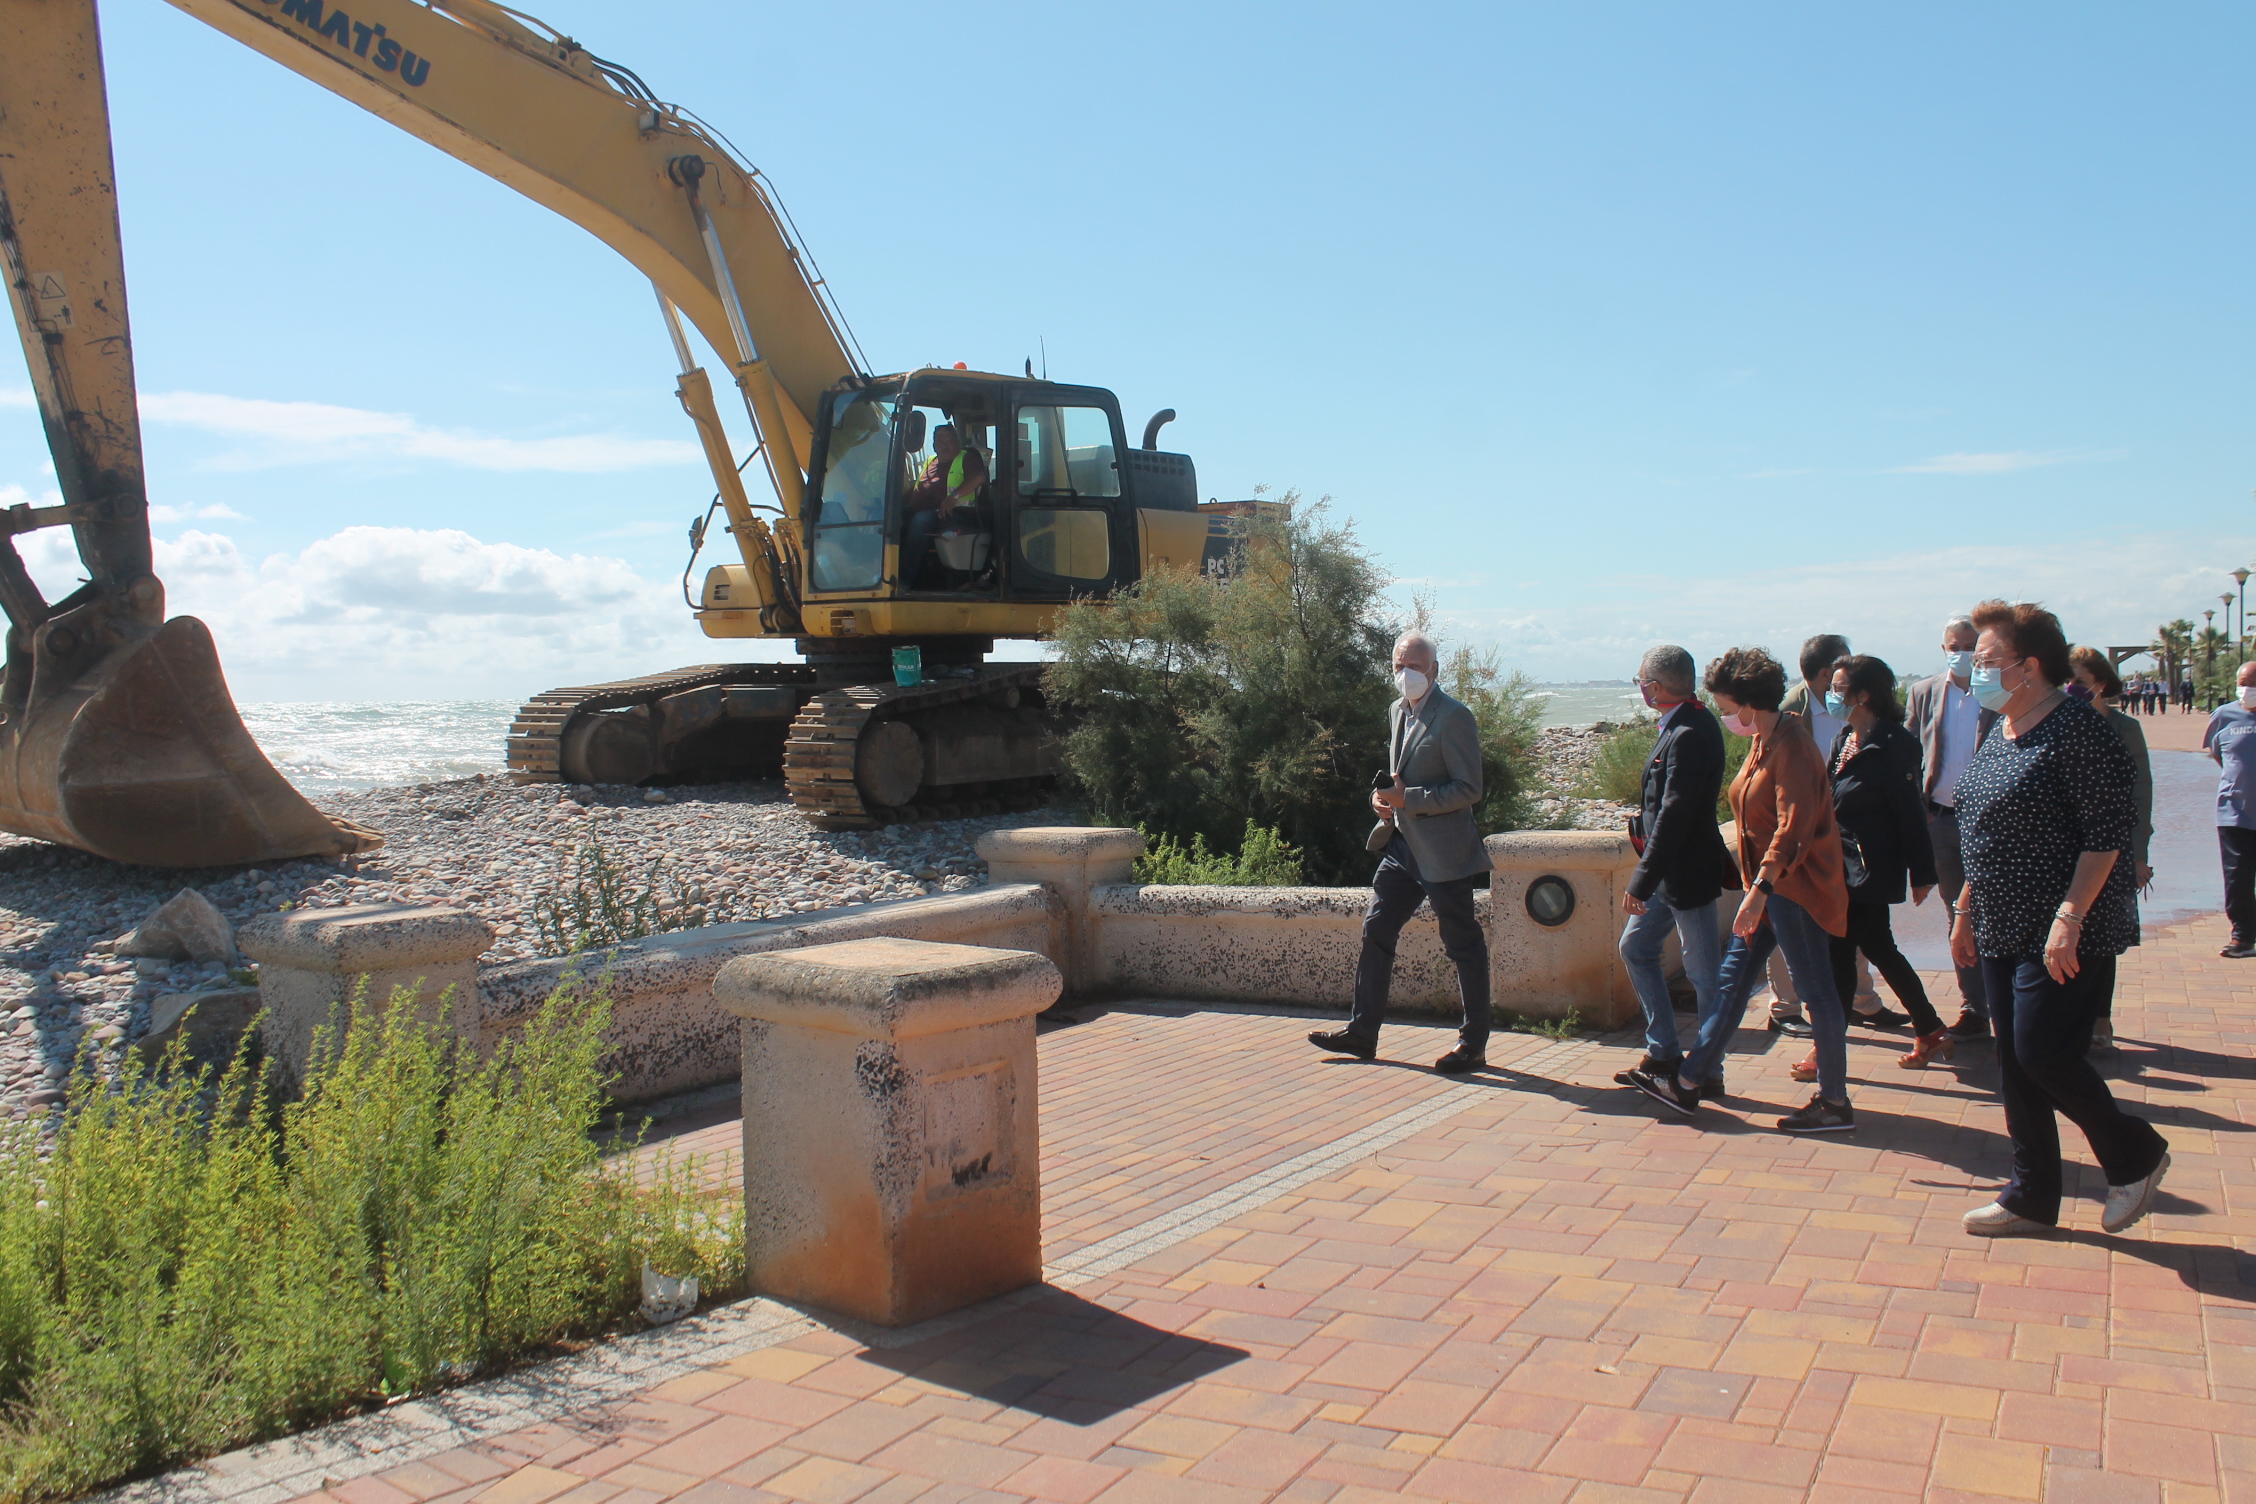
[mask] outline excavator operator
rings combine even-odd
[[[973,505],[989,479],[986,463],[978,449],[964,446],[954,425],[942,423],[933,430],[934,456],[925,466],[907,496],[908,516],[902,570],[903,583],[913,587],[931,564],[933,535],[944,522],[951,520],[958,505]]]

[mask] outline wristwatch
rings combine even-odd
[[[1759,879],[1756,884],[1756,888],[1767,897],[1773,894],[1774,890],[1772,881],[1768,879]]]

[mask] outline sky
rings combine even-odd
[[[1544,680],[1625,677],[1653,641],[1713,652],[1836,629],[1911,674],[1932,669],[1941,619],[1987,595],[2045,600],[2079,641],[2130,644],[2209,605],[2256,552],[2252,131],[2245,87],[2256,13],[2238,6],[1137,5],[761,6],[534,0],[536,13],[720,126],[774,182],[878,369],[955,361],[1111,387],[1133,434],[1162,406],[1208,497],[1323,496],[1410,595],[1430,596],[1442,630]],[[106,0],[104,32],[158,564],[174,608],[208,620],[240,700],[493,697],[780,650],[702,639],[680,598],[687,525],[710,496],[646,280],[585,232],[162,3]],[[54,485],[21,367],[0,363],[0,505],[45,498]],[[43,532],[25,550],[51,589],[75,578],[67,535]]]

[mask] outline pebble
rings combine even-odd
[[[1582,785],[1602,744],[1617,727],[1603,722],[1586,725],[1544,727],[1538,734],[1535,751],[1538,765],[1533,803],[1549,828],[1622,832],[1627,817],[1637,812],[1633,807],[1602,799],[1584,798],[1569,792]]]
[[[972,844],[988,829],[1081,823],[1059,808],[839,834],[814,831],[791,805],[779,781],[672,788],[519,785],[487,777],[328,796],[324,807],[385,833],[386,848],[357,858],[294,861],[256,868],[155,869],[122,865],[47,843],[0,833],[0,1018],[8,1021],[0,1036],[0,1118],[24,1119],[30,1109],[54,1103],[84,1035],[105,1046],[131,1042],[147,1031],[150,1005],[158,995],[232,984],[226,964],[114,959],[111,944],[184,887],[195,887],[237,925],[263,912],[391,901],[448,905],[487,917],[501,934],[486,961],[503,962],[542,953],[534,909],[570,884],[579,852],[597,843],[637,886],[652,885],[678,919],[731,922],[970,888],[987,881]]]

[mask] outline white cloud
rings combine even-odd
[[[139,402],[142,419],[253,442],[208,461],[216,468],[247,469],[332,461],[340,458],[421,459],[492,471],[605,472],[694,463],[702,457],[698,446],[685,440],[640,439],[615,435],[575,435],[522,439],[427,427],[411,416],[314,402],[269,400],[190,392],[142,393]]]
[[[36,405],[35,393],[30,388],[0,388],[0,408],[30,408]]]
[[[2128,450],[2106,450],[1972,452],[1957,452],[1936,456],[1911,464],[1894,467],[1887,473],[1974,475],[2002,474],[2062,464],[2100,462],[2124,458]]]
[[[1751,558],[1741,574],[1607,576],[1602,592],[1593,581],[1549,579],[1505,593],[1497,606],[1445,604],[1436,612],[1443,635],[1500,647],[1505,662],[1546,681],[1625,677],[1646,647],[1665,640],[1683,644],[1703,661],[1733,644],[1760,643],[1788,660],[1803,639],[1819,630],[1844,632],[1858,650],[1879,654],[1904,674],[1929,672],[1944,619],[1986,597],[2039,600],[2059,614],[2071,640],[2102,645],[2145,643],[2162,620],[2199,617],[2231,583],[2223,568],[2256,554],[2256,536],[2144,533],[2095,539],[2066,539],[2008,550],[1969,546],[1804,563]]]
[[[252,561],[224,534],[194,530],[157,543],[157,568],[168,589],[168,612],[200,616],[212,628],[232,687],[242,701],[523,698],[551,687],[650,673],[692,662],[788,657],[788,643],[715,643],[699,633],[673,578],[646,579],[621,559],[485,541],[460,531],[354,526],[293,552]]]

